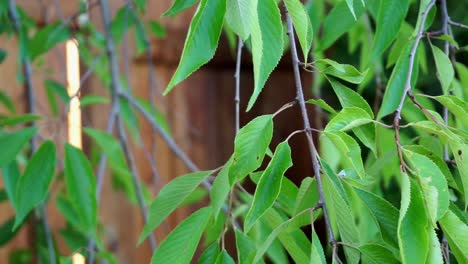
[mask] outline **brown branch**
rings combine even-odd
[[[309,119],[306,108],[300,74],[299,67],[300,62],[298,57],[294,34],[292,21],[286,6],[285,5],[287,27],[291,48],[291,55],[293,67],[297,98],[298,104],[299,104],[306,134],[310,153],[314,171],[314,175],[317,181],[318,190],[320,199],[319,202],[322,206],[325,222],[328,232],[329,241],[335,253],[336,247],[336,243],[331,224],[325,198],[320,172],[320,165],[318,159],[318,154],[314,144]],[[334,259],[338,261],[339,259],[337,255],[334,255]]]
[[[420,41],[423,36],[424,27],[428,14],[430,10],[435,4],[435,0],[432,0],[427,6],[425,10],[422,12],[420,24],[417,33],[416,38],[409,55],[409,66],[407,74],[407,77],[402,97],[401,97],[399,105],[396,110],[393,122],[393,126],[395,131],[395,141],[397,146],[398,154],[400,162],[400,170],[405,173],[407,167],[403,157],[402,149],[399,132],[400,126],[401,114],[405,100],[407,96],[411,91],[411,79],[412,79],[414,63],[417,49]]]

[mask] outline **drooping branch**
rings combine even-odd
[[[395,141],[397,146],[398,154],[400,162],[400,169],[402,172],[406,172],[406,164],[404,161],[403,157],[399,131],[400,127],[401,114],[406,97],[411,94],[411,81],[413,74],[413,70],[416,54],[417,49],[419,45],[420,41],[423,36],[424,27],[428,14],[430,10],[435,4],[435,0],[432,0],[427,6],[425,10],[422,12],[421,17],[420,24],[412,47],[409,56],[409,65],[404,89],[399,105],[396,110],[393,122],[393,126],[395,131]]]
[[[306,135],[312,164],[313,165],[314,175],[317,181],[319,196],[319,203],[322,208],[325,222],[328,233],[329,242],[333,248],[333,258],[338,261],[339,261],[337,254],[337,244],[333,232],[325,198],[321,177],[317,150],[315,146],[306,107],[305,102],[299,68],[300,62],[298,57],[292,21],[287,9],[285,6],[286,15],[287,31],[289,36],[291,48],[291,57],[293,66],[297,100],[299,105]]]
[[[28,112],[35,114],[36,112],[35,95],[33,86],[32,81],[32,68],[30,60],[27,54],[21,56],[21,62],[23,69],[24,78],[27,96],[27,100]],[[49,224],[48,224],[46,212],[44,203],[40,207],[39,212],[41,217],[47,244],[49,257],[51,264],[56,264],[56,258],[52,235]],[[24,41],[23,37],[27,37],[26,32],[23,32],[21,23],[16,6],[15,0],[8,0],[8,10],[10,17],[13,22],[13,26],[16,33],[18,37],[19,42]],[[31,147],[31,153],[35,152],[37,148],[37,138],[33,136],[30,143]],[[34,126],[36,122],[32,122],[31,125]]]

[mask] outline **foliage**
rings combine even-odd
[[[149,238],[154,253],[150,263],[191,263],[197,250],[202,251],[197,263],[372,263],[468,263],[468,69],[466,63],[467,26],[451,19],[466,14],[468,3],[430,0],[320,0],[310,1],[288,0],[176,0],[164,14],[171,19],[195,5],[196,9],[190,24],[178,66],[163,94],[168,93],[214,57],[223,32],[238,39],[238,67],[243,45],[250,51],[253,65],[254,87],[246,112],[255,105],[268,79],[283,57],[291,55],[291,74],[296,82],[286,89],[295,89],[297,100],[287,104],[275,113],[258,116],[237,131],[232,154],[220,169],[201,171],[177,145],[171,135],[170,125],[151,99],[134,97],[126,76],[120,77],[116,47],[123,44],[127,32],[134,31],[137,54],[146,54],[151,72],[154,67],[151,63],[150,33],[157,38],[172,37],[159,21],[143,21],[147,4],[145,0],[128,1],[111,17],[107,1],[100,0],[98,6],[104,27],[102,34],[87,18],[90,7],[82,0],[78,12],[70,18],[39,26],[12,0],[0,3],[0,33],[18,39],[18,78],[30,95],[34,93],[31,80],[43,56],[56,46],[73,36],[80,45],[80,54],[88,69],[108,88],[109,96],[89,95],[81,97],[81,108],[108,103],[111,109],[107,131],[85,128],[85,134],[98,146],[99,160],[72,145],[40,139],[38,120],[44,119],[29,101],[30,114],[19,112],[9,95],[0,90],[0,104],[7,111],[0,116],[0,164],[3,180],[1,202],[8,201],[17,214],[0,225],[0,246],[8,243],[24,225],[28,217],[40,218],[42,225],[37,226],[36,250],[25,249],[14,251],[10,257],[12,263],[26,263],[35,253],[41,263],[69,263],[70,259],[55,248],[55,238],[48,229],[44,206],[54,202],[68,225],[60,233],[72,251],[79,251],[92,262],[96,259],[115,263],[117,258],[104,247],[103,223],[98,213],[103,174],[107,166],[116,188],[140,207],[145,223],[138,244]],[[153,198],[145,184],[140,181],[130,142],[140,145],[138,113],[144,118],[192,172],[170,180]],[[287,178],[289,168],[294,167],[289,140],[293,137],[306,137],[313,171],[307,172],[298,186]],[[293,106],[299,108],[304,127],[286,137],[276,147],[271,144],[276,120],[282,118],[280,113]],[[46,93],[51,113],[57,117],[64,105],[66,112],[79,94],[66,94],[64,84],[45,78]],[[202,201],[206,203],[180,223],[158,244],[153,233],[177,208]],[[314,80],[312,87],[303,87],[300,76],[311,74]],[[64,186],[53,201],[50,188],[53,184]],[[230,229],[234,235],[233,247],[226,247],[226,234]],[[243,187],[247,181],[257,185],[251,194]],[[0,63],[12,54],[0,48]],[[316,116],[308,115],[306,104],[314,107]],[[304,89],[313,91],[313,98],[304,98]],[[70,21],[80,17],[77,28],[70,27]],[[155,86],[153,75],[148,86]]]

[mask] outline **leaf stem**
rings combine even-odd
[[[422,12],[420,24],[417,33],[416,38],[409,55],[409,66],[404,90],[398,107],[396,110],[393,122],[393,126],[395,130],[395,141],[397,146],[398,154],[400,162],[400,168],[401,172],[406,172],[407,167],[403,157],[399,131],[400,127],[401,114],[406,97],[411,93],[411,79],[412,79],[414,63],[417,49],[419,45],[420,41],[423,36],[424,27],[428,14],[430,10],[435,4],[435,0],[431,0],[428,4],[425,10]]]
[[[320,165],[318,159],[318,154],[314,144],[309,119],[306,108],[303,91],[299,69],[300,62],[298,57],[292,21],[286,6],[285,6],[287,29],[290,41],[291,49],[291,55],[293,67],[297,98],[298,103],[300,108],[308,143],[310,153],[314,171],[314,175],[317,181],[318,190],[320,199],[319,202],[322,206],[325,222],[328,232],[329,242],[332,246],[335,253],[336,247],[337,246],[333,232],[326,203],[325,204],[324,192],[320,172]],[[334,254],[334,259],[339,260],[338,256]]]

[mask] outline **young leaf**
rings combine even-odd
[[[112,136],[102,131],[96,129],[90,128],[84,128],[83,130],[87,135],[91,137],[96,144],[97,144],[107,157],[111,166],[115,170],[119,170],[119,169],[128,171],[125,157],[123,151],[119,142]]]
[[[41,119],[41,116],[33,114],[27,113],[28,114],[15,115],[11,115],[7,116],[4,118],[0,118],[0,127],[9,126],[15,126],[19,124],[23,124],[32,122]]]
[[[340,131],[346,131],[350,129],[355,128],[367,123],[372,122],[372,117],[365,111],[360,108],[354,107],[345,107],[336,115],[331,119],[325,128],[325,131],[329,132]]]
[[[411,48],[414,42],[410,41],[402,52],[393,70],[389,80],[383,97],[382,104],[379,111],[377,119],[380,119],[385,116],[394,112],[397,108],[400,102],[405,88],[405,84],[408,76],[409,62],[409,56]],[[417,65],[414,66],[416,69]]]
[[[311,252],[310,259],[310,263],[326,264],[327,263],[325,257],[322,245],[315,231],[316,230],[312,230]]]
[[[31,60],[33,60],[38,56],[46,52],[52,48],[59,43],[69,39],[70,37],[68,27],[60,22],[55,22],[48,25],[42,28],[32,37],[28,43],[28,50]]]
[[[231,187],[229,180],[229,170],[233,160],[232,156],[225,164],[214,180],[210,193],[211,207],[213,210],[213,216],[216,220],[222,207],[225,203],[225,201],[229,194]]]
[[[97,220],[97,209],[96,186],[95,177],[90,163],[84,154],[78,149],[66,143],[65,148],[65,179],[67,190],[67,194],[79,214],[82,225],[87,232],[91,232],[96,228]]]
[[[323,24],[323,34],[321,40],[318,44],[317,51],[322,51],[326,49],[332,45],[340,36],[349,31],[354,25],[359,17],[364,13],[365,9],[361,1],[355,1],[353,4],[353,8],[355,12],[355,17],[350,13],[347,1],[340,1],[329,13],[325,20]]]
[[[402,173],[401,201],[399,221],[398,224],[398,237],[401,259],[403,264],[424,263],[428,255],[429,249],[429,238],[427,230],[430,224],[427,218],[421,193],[415,182],[410,180],[409,175]]]
[[[15,194],[17,186],[18,180],[20,177],[20,173],[18,165],[16,161],[11,162],[2,168],[2,174],[3,182],[8,198],[9,201],[13,208],[16,208],[16,199]]]
[[[324,74],[338,78],[342,79],[351,83],[360,84],[364,79],[367,73],[367,70],[362,73],[357,70],[354,66],[347,64],[341,64],[335,61],[328,59],[319,59],[316,63],[319,70]]]
[[[361,178],[365,178],[365,172],[364,167],[361,156],[361,152],[360,148],[358,144],[352,137],[345,133],[340,131],[331,131],[329,132],[324,132],[325,136],[330,139],[340,152],[345,160],[347,166],[351,166],[354,170],[359,176]]]
[[[211,215],[211,208],[205,207],[200,209],[191,215],[178,225],[161,243],[154,253],[151,260],[151,264],[165,264],[170,263],[185,264],[189,264],[194,254],[200,239]]]
[[[418,182],[421,187],[423,198],[428,212],[433,225],[436,226],[436,221],[442,217],[448,209],[449,205],[449,195],[447,183],[445,177],[439,168],[428,158],[420,154],[411,151],[407,149],[404,149],[404,154],[414,172],[415,176],[420,180]]]
[[[281,187],[282,179],[286,170],[292,166],[291,154],[291,150],[287,142],[282,142],[277,147],[272,159],[261,177],[255,192],[251,208],[248,212],[244,223],[245,231],[248,232],[258,219],[273,205],[279,194]]]
[[[207,63],[213,57],[217,47],[222,28],[226,6],[226,0],[201,0],[198,8],[192,20],[184,46],[180,62],[165,91],[164,92],[165,95],[173,89],[173,87],[181,82],[203,65]]]
[[[46,141],[33,155],[27,164],[23,176],[18,181],[15,193],[16,206],[16,217],[14,226],[14,230],[19,226],[30,211],[43,202],[47,195],[49,187],[53,179],[56,159],[56,152],[54,143],[50,141]]]
[[[439,78],[442,88],[444,94],[447,95],[449,91],[450,85],[454,78],[454,70],[450,60],[446,54],[441,50],[437,47],[433,45],[431,45],[432,50],[437,70],[437,77]]]
[[[467,263],[468,259],[468,226],[462,221],[450,210],[439,220],[442,229],[444,234],[448,240],[450,249],[453,254],[459,263]]]
[[[306,103],[316,105],[322,108],[330,113],[335,114],[336,112],[331,106],[322,99],[310,99],[306,101]]]
[[[80,98],[80,107],[83,108],[91,105],[98,104],[107,104],[109,103],[109,99],[101,96],[95,95],[86,95]]]
[[[226,14],[225,19],[228,27],[236,34],[245,42],[249,37],[252,23],[253,15],[253,0],[227,0]]]
[[[373,113],[371,108],[364,98],[358,93],[347,87],[338,81],[333,78],[327,78],[330,83],[339,100],[341,105],[345,108],[350,107],[356,107],[361,109],[368,113],[369,116],[373,117]]]
[[[37,132],[38,129],[35,127],[31,127],[21,130],[17,131],[13,133],[4,133],[0,134],[0,146],[2,146],[2,151],[0,151],[0,167],[4,166],[10,162],[15,159],[16,156],[26,142],[30,140]]]
[[[218,242],[214,242],[204,251],[198,260],[197,264],[211,264],[215,263],[217,257],[219,253],[219,249]]]
[[[362,259],[363,263],[376,264],[385,263],[392,264],[396,264],[400,262],[394,257],[394,256],[391,250],[381,245],[368,243],[360,246],[359,249],[362,255]]]
[[[233,163],[229,171],[230,182],[242,179],[248,174],[252,172],[260,166],[262,162],[268,147],[272,138],[273,128],[273,124],[272,115],[264,115],[256,118],[251,121],[242,128],[241,128],[236,136],[234,144],[234,157]]]
[[[252,0],[253,2],[252,8],[254,13],[252,22],[251,37],[252,52],[254,69],[254,91],[248,103],[247,111],[251,109],[264,86],[268,77],[277,65],[283,53],[283,28],[279,9],[275,0]]]
[[[313,30],[311,21],[303,4],[298,0],[285,0],[284,2],[290,15],[291,15],[292,21],[300,44],[302,49],[305,63],[307,62],[310,49],[312,44],[313,36]]]
[[[354,187],[356,193],[363,202],[364,205],[368,207],[378,222],[381,228],[381,230],[387,233],[389,238],[392,238],[395,245],[398,243],[397,239],[398,213],[398,209],[384,199],[370,192]]]
[[[468,126],[468,104],[464,101],[455,96],[445,95],[443,96],[438,96],[434,98],[446,107],[456,116],[457,120],[460,120],[463,125]]]
[[[174,16],[186,9],[191,7],[191,6],[197,2],[197,0],[175,0],[170,9],[166,11],[163,15],[164,16]]]
[[[232,258],[229,254],[224,248],[222,251],[222,252],[219,253],[216,259],[215,264],[235,264],[234,260]]]
[[[256,246],[254,241],[248,236],[237,228],[234,228],[236,241],[236,246],[238,257],[238,263],[252,263],[254,255],[256,251]]]
[[[397,1],[380,1],[380,5],[379,10],[376,27],[376,31],[372,47],[372,50],[370,58],[370,62],[371,62],[380,57],[382,54],[388,47],[395,38],[398,33],[408,11],[409,5],[410,0],[399,0]]]
[[[177,177],[162,188],[157,196],[150,205],[148,220],[140,236],[138,243],[139,244],[156,228],[191,194],[200,183],[213,173],[213,171],[202,171]]]

